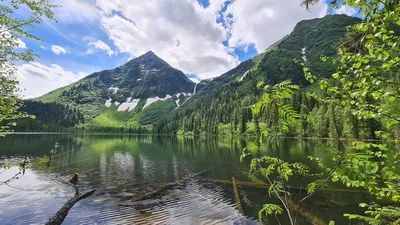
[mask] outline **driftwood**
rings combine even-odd
[[[291,200],[289,198],[287,201],[288,206],[291,210],[299,215],[305,219],[311,224],[316,225],[328,225],[323,220],[316,216],[301,208]]]
[[[90,196],[94,193],[96,189],[92,189],[92,190],[85,192],[86,193],[76,195],[68,200],[58,212],[45,224],[48,225],[58,225],[62,224],[62,223],[66,217],[69,211],[74,205],[76,203],[81,200]]]
[[[151,196],[159,193],[174,186],[176,186],[187,181],[188,180],[201,175],[214,169],[216,167],[211,167],[213,168],[210,168],[201,172],[183,178],[175,182],[170,183],[163,185],[159,188],[156,190],[149,192],[148,192],[143,195],[137,197],[132,200],[134,201],[138,201],[143,200]]]
[[[243,215],[244,215],[244,210],[243,210],[239,194],[236,184],[236,181],[234,177],[232,177],[232,182],[234,193],[234,197],[236,202],[237,208],[240,214]]]

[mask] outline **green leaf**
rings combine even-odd
[[[357,63],[353,65],[353,68],[358,69],[360,68],[362,63],[361,62],[357,62]]]

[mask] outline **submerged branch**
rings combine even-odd
[[[90,196],[94,193],[96,189],[93,189],[91,190],[79,195],[76,195],[68,200],[64,205],[46,224],[47,225],[58,225],[62,224],[62,223],[66,217],[70,209],[79,201]]]
[[[234,192],[234,196],[238,210],[241,215],[244,215],[244,211],[242,206],[239,194],[237,187],[235,178],[233,176],[232,179],[232,183]]]
[[[320,189],[320,191],[333,192],[339,192],[358,193],[366,193],[367,191],[359,189],[351,189],[331,188],[327,188],[325,189]],[[265,184],[260,183],[250,182],[244,182],[236,180],[236,184],[239,185],[247,187],[264,188],[269,188],[270,186],[269,184],[263,183]],[[228,180],[218,180],[208,179],[209,182],[232,185],[232,181]],[[290,189],[295,190],[299,190],[302,188],[300,187],[290,186],[286,186]]]
[[[319,225],[326,225],[328,224],[318,217],[312,214],[300,207],[291,200],[289,199],[287,202],[289,208],[297,214],[298,214],[312,224]]]

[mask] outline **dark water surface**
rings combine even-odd
[[[242,182],[249,182],[246,164],[241,164],[239,159],[244,147],[255,144],[250,140],[242,140],[227,138],[205,138],[158,136],[79,135],[41,134],[11,135],[0,140],[0,164],[16,161],[27,155],[34,162],[34,166],[26,171],[25,175],[9,183],[10,185],[0,184],[0,224],[44,224],[74,193],[74,189],[63,182],[75,172],[80,173],[78,187],[82,190],[97,188],[94,195],[77,203],[68,214],[64,224],[258,224],[257,215],[263,204],[271,202],[266,189],[238,185],[238,190],[245,215],[241,215],[237,209],[232,185],[221,183],[231,181],[233,177]],[[366,198],[364,193],[357,193],[325,191],[317,194],[301,207],[305,210],[325,221],[335,220],[337,224],[350,224],[343,216],[344,212],[349,213],[358,211],[357,203]],[[330,145],[335,148],[346,149],[347,143],[307,140],[283,140],[279,147],[279,157],[288,161],[301,161],[308,164],[307,155],[324,157],[323,146]],[[49,152],[56,141],[61,145],[49,166],[44,163],[38,163],[38,158]],[[6,171],[0,170],[0,181],[4,181],[13,176],[19,169],[14,168]],[[261,154],[273,154],[266,143],[261,149]],[[263,223],[278,224],[273,216]],[[293,186],[302,186],[301,180],[293,180]],[[158,190],[163,190],[151,195],[145,195]],[[298,224],[311,224],[304,220]],[[134,199],[144,197],[139,202]],[[310,164],[315,170],[317,165]],[[282,224],[287,224],[283,217]]]

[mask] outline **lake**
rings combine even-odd
[[[258,224],[257,215],[263,204],[270,203],[275,200],[269,198],[266,188],[247,186],[245,182],[252,182],[247,176],[248,166],[239,160],[245,146],[254,145],[254,140],[223,137],[217,138],[161,136],[38,134],[16,134],[0,139],[0,163],[15,162],[26,156],[34,163],[33,167],[27,170],[23,176],[10,182],[9,185],[0,184],[0,224],[44,224],[75,193],[74,189],[63,182],[69,178],[76,172],[80,173],[78,186],[80,190],[97,189],[94,195],[79,202],[69,212],[64,224]],[[358,202],[367,200],[364,192],[349,192],[341,190],[319,192],[302,205],[303,209],[327,222],[334,219],[337,224],[350,224],[343,216],[344,212],[349,213],[360,212]],[[307,161],[307,155],[324,157],[324,148],[328,146],[344,150],[348,148],[349,143],[343,142],[312,140],[296,140],[284,139],[279,145],[278,157],[288,161],[302,161],[317,170],[316,165]],[[49,152],[57,141],[60,146],[57,153],[49,164],[39,162],[40,157]],[[238,194],[243,209],[242,213],[238,211],[234,195],[234,189],[231,183],[233,177],[243,184],[238,185]],[[19,169],[14,168],[0,172],[0,181],[5,181],[16,173]],[[274,154],[268,144],[263,144],[260,149],[260,154]],[[273,216],[264,221],[264,224],[278,224]],[[293,179],[291,185],[298,187],[304,185],[302,181]],[[310,222],[299,218],[299,224],[310,224]],[[329,188],[345,189],[338,185]],[[288,224],[283,217],[281,219],[282,224]]]

